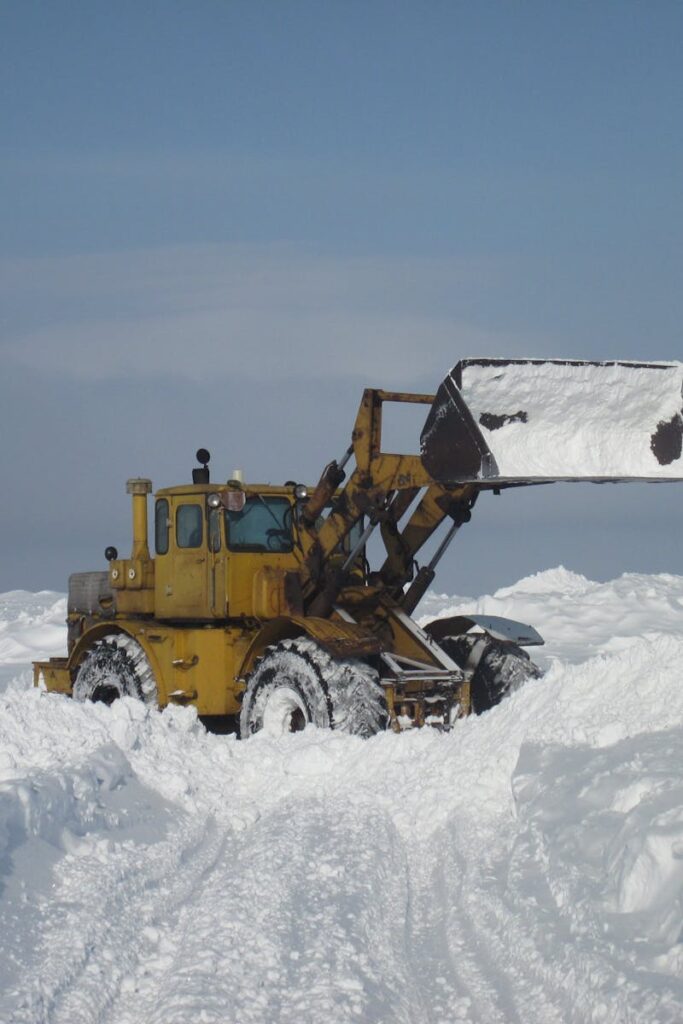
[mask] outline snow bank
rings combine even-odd
[[[435,618],[459,614],[463,612],[507,616],[534,625],[541,633],[546,643],[543,648],[533,648],[534,659],[545,668],[554,663],[579,663],[600,652],[610,652],[628,648],[634,639],[656,633],[679,635],[683,630],[683,577],[666,574],[652,575],[629,573],[606,583],[594,582],[561,566],[528,577],[511,587],[502,588],[493,594],[477,598],[427,594],[418,610],[420,623],[424,624]]]
[[[605,935],[641,959],[646,948],[650,957],[660,955],[659,967],[665,967],[668,953],[674,952],[672,967],[680,957],[683,925],[683,780],[672,772],[672,765],[683,756],[683,737],[679,728],[620,741],[603,750],[531,745],[524,745],[512,780],[522,829],[512,850],[512,872],[528,879],[531,864],[545,863],[545,877],[557,907],[571,907],[571,923],[574,934]]]
[[[427,616],[475,609],[532,621],[548,639],[547,673],[486,715],[463,723],[448,736],[426,730],[365,740],[314,729],[280,739],[260,735],[245,742],[206,734],[190,708],[151,712],[132,700],[88,706],[14,685],[0,699],[0,1020],[28,1024],[221,1022],[452,1022],[676,1022],[683,1018],[683,821],[680,764],[683,747],[683,693],[678,666],[683,663],[683,578],[628,575],[602,585],[556,568],[477,601],[428,595]],[[4,637],[28,636],[19,600],[6,615]],[[54,625],[47,599],[42,611],[25,598],[28,617],[45,615],[46,634]],[[37,624],[31,643],[47,648]]]
[[[24,591],[12,591],[0,595],[0,693],[12,681],[23,676],[22,685],[26,685],[28,665],[33,661],[63,653],[66,643],[66,598],[52,591],[44,591],[35,594]]]

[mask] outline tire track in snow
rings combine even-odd
[[[38,979],[25,991],[18,993],[10,1020],[14,1024],[96,1024],[106,1018],[107,1009],[117,995],[123,979],[145,955],[149,934],[157,919],[167,914],[168,908],[183,905],[219,855],[224,839],[211,822],[184,817],[167,836],[149,844],[125,840],[118,845],[110,840],[85,841],[62,861],[55,887],[55,904],[49,926],[41,935],[38,956],[41,966]]]
[[[390,1024],[414,1024],[425,1019],[416,1000],[406,930],[407,875],[403,843],[389,820],[370,807],[329,806],[328,802],[294,800],[270,812],[229,843],[202,886],[181,910],[162,939],[163,955],[142,960],[107,1018],[109,1024],[187,1024],[201,1004],[203,1022],[310,1024],[356,1020]]]
[[[637,1024],[676,1024],[681,1018],[681,1003],[667,977],[652,975],[646,988],[627,977],[632,965],[595,929],[581,930],[571,907],[564,914],[547,887],[547,866],[531,855],[527,845],[519,842],[520,824],[501,819],[495,832],[491,831],[489,848],[476,851],[479,843],[470,837],[462,843],[460,827],[454,821],[436,844],[444,855],[439,871],[444,891],[454,890],[450,879],[460,879],[445,923],[449,950],[457,959],[460,978],[468,985],[472,1001],[471,1020],[480,1024],[499,1021],[503,1024]]]
[[[486,852],[476,851],[476,846],[470,846],[467,855],[463,856],[454,844],[452,850],[444,856],[438,870],[438,878],[435,882],[444,894],[444,901],[449,907],[443,923],[450,955],[469,990],[472,1003],[471,1020],[480,1024],[566,1024],[560,1004],[550,998],[539,981],[535,968],[539,955],[537,949],[530,952],[521,935],[516,936],[517,946],[505,934],[507,920],[497,904],[491,902],[488,896],[488,886],[494,883],[495,866],[488,860]],[[452,840],[454,829],[449,829],[441,838],[444,850]]]
[[[410,882],[414,892],[410,922],[411,972],[419,981],[425,1021],[435,1024],[465,1021],[475,1024],[565,1024],[562,1009],[539,988],[538,979],[499,939],[500,923],[487,905],[477,879],[487,868],[485,855],[472,855],[481,839],[464,815],[457,814],[448,826],[438,830],[427,844],[413,844],[410,853]],[[466,857],[459,852],[463,845],[470,851]],[[468,835],[467,843],[463,842],[463,833]]]
[[[413,977],[419,989],[422,1012],[421,1019],[430,1024],[447,1024],[458,1021],[470,1021],[475,998],[470,977],[469,982],[460,959],[451,955],[445,925],[447,910],[446,896],[442,886],[436,884],[438,876],[433,849],[426,847],[422,849],[413,849],[411,857],[412,867],[409,878],[411,897],[408,916],[409,946]]]

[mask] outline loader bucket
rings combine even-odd
[[[531,359],[467,359],[459,362],[440,386],[421,435],[421,460],[432,478],[445,485],[490,480],[491,486],[558,481],[683,481],[683,363],[592,362]]]

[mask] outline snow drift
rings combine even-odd
[[[312,1022],[563,1022],[672,1022],[683,1018],[683,785],[679,773],[683,746],[683,578],[629,575],[603,585],[557,568],[477,600],[428,595],[425,617],[468,610],[532,621],[548,641],[541,654],[547,673],[482,718],[467,720],[447,735],[426,731],[363,740],[313,729],[278,740],[259,735],[246,742],[206,734],[190,708],[156,713],[129,699],[111,706],[82,704],[32,690],[25,659],[62,649],[64,607],[57,594],[0,596],[0,648],[5,691],[0,696],[0,1020],[20,1024],[147,1024]]]

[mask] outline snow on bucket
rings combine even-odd
[[[594,362],[527,359],[467,359],[459,362],[440,386],[421,435],[422,461],[433,478],[447,484],[480,480],[527,483],[555,480],[653,480],[683,480],[683,363]]]

